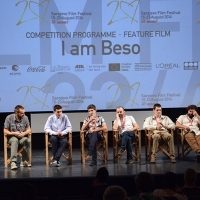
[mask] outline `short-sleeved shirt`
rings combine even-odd
[[[7,116],[4,123],[4,128],[7,129],[11,132],[25,132],[28,127],[29,129],[30,125],[30,124],[27,116],[25,116],[20,120],[18,121],[15,116],[15,114],[11,114]]]
[[[132,129],[134,127],[133,124],[136,123],[135,119],[131,116],[127,116],[126,114],[125,118],[125,122],[123,127],[122,128],[122,123],[119,119],[118,122],[118,128],[119,134],[121,134],[125,131]],[[114,122],[115,124],[116,119]]]
[[[151,117],[147,117],[144,122],[143,127],[145,129],[147,128],[152,129],[156,129],[157,125],[157,122],[155,116],[149,116]],[[160,119],[160,123],[164,124],[163,125],[168,127],[169,128],[175,128],[175,124],[174,123],[168,116],[162,115],[161,115]],[[165,129],[163,126],[161,130],[165,130]]]
[[[103,117],[102,116],[98,116],[94,119],[96,120],[91,121],[88,125],[87,129],[86,130],[86,135],[88,133],[89,129],[94,128],[102,127],[103,124],[105,124],[105,121]],[[83,123],[84,125],[87,124],[90,118],[90,116],[88,116],[88,117],[84,119]]]
[[[194,131],[196,135],[200,135],[199,124],[199,123],[198,119],[195,115],[192,119],[190,118],[189,117],[187,114],[185,115],[178,116],[180,117],[176,120],[182,125],[184,125],[189,127],[191,131],[192,129],[193,133]]]

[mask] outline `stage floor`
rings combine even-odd
[[[0,152],[0,179],[13,178],[47,178],[72,177],[94,177],[99,167],[105,166],[108,169],[110,176],[120,176],[135,175],[142,171],[146,171],[152,174],[163,174],[167,171],[171,171],[179,174],[184,172],[186,168],[191,168],[195,169],[199,174],[200,170],[200,163],[197,162],[195,153],[191,152],[185,161],[178,159],[176,163],[170,163],[170,161],[165,155],[160,152],[157,155],[157,160],[155,164],[151,164],[145,160],[145,155],[143,147],[142,150],[142,159],[140,163],[136,161],[132,164],[125,164],[126,156],[122,157],[119,163],[114,163],[112,157],[112,148],[109,148],[108,160],[107,164],[103,163],[99,157],[98,159],[97,166],[89,166],[91,159],[90,159],[84,164],[81,163],[80,158],[80,149],[73,149],[73,158],[72,165],[68,165],[66,160],[61,159],[61,167],[54,167],[46,166],[45,161],[45,151],[41,150],[33,150],[32,155],[32,167],[28,168],[19,168],[16,170],[10,170],[10,166],[7,168],[4,167],[3,152]]]

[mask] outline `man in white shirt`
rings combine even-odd
[[[50,166],[59,167],[60,167],[60,158],[66,146],[67,142],[67,136],[68,132],[72,131],[72,127],[67,115],[63,114],[62,111],[62,106],[58,105],[55,105],[54,108],[54,114],[48,117],[47,121],[44,127],[44,131],[49,133],[49,135],[51,135],[50,141],[52,144],[52,148],[53,160],[50,162]]]
[[[175,156],[174,143],[172,135],[168,132],[168,129],[172,129],[175,128],[175,125],[169,117],[167,116],[162,115],[162,109],[161,105],[157,103],[157,104],[154,105],[153,109],[154,115],[149,117],[145,119],[143,126],[144,129],[148,129],[152,130],[151,135],[153,142],[151,155],[150,160],[151,163],[155,163],[156,159],[156,154],[158,150],[159,142],[161,139],[168,142],[170,158],[172,163],[176,163]]]
[[[177,119],[176,126],[178,128],[183,128],[185,133],[185,138],[188,143],[193,150],[197,153],[197,160],[199,160],[200,158],[200,132],[199,128],[200,122],[200,117],[197,112],[198,109],[196,105],[191,105],[187,107],[187,113],[186,115],[182,115]]]
[[[116,118],[113,125],[113,130],[118,130],[119,132],[119,137],[121,141],[121,147],[118,153],[118,156],[121,156],[126,149],[127,151],[127,159],[126,164],[129,164],[133,162],[132,151],[132,142],[133,142],[135,138],[135,133],[133,132],[140,128],[139,127],[135,120],[132,116],[127,116],[123,107],[121,106],[120,106],[116,108]]]

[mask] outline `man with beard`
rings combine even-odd
[[[128,164],[133,163],[132,150],[132,142],[133,142],[135,138],[135,133],[133,132],[140,128],[139,127],[135,120],[132,116],[127,116],[123,107],[121,106],[120,106],[116,108],[116,118],[113,125],[113,130],[115,130],[119,131],[119,138],[121,142],[121,147],[118,153],[118,156],[121,156],[126,149],[127,151],[127,159],[126,164]]]
[[[199,160],[200,158],[200,132],[199,128],[200,122],[200,117],[197,112],[198,109],[196,105],[189,105],[187,108],[187,113],[186,115],[182,115],[177,119],[176,126],[178,128],[182,128],[184,129],[185,137],[186,140],[190,146],[197,154],[197,160]]]
[[[170,159],[172,163],[175,163],[176,161],[175,156],[174,143],[172,135],[169,133],[168,129],[172,129],[175,128],[175,124],[173,122],[168,116],[162,115],[162,108],[160,104],[156,103],[153,107],[153,111],[154,115],[146,118],[143,125],[143,128],[151,130],[151,136],[153,141],[152,144],[152,150],[150,158],[150,162],[153,163],[155,163],[156,159],[156,154],[158,150],[159,143],[161,140],[167,141],[169,149]]]
[[[20,162],[20,167],[31,167],[31,165],[32,164],[28,163],[29,158],[28,158],[30,147],[30,145],[31,141],[25,136],[28,135],[30,132],[31,134],[30,124],[28,118],[25,114],[25,110],[23,106],[19,105],[17,105],[14,110],[14,114],[11,114],[6,117],[4,125],[4,134],[8,136],[8,143],[10,144],[11,148],[11,158],[10,156],[11,164],[11,170],[17,169],[17,164],[16,166],[17,158],[17,154],[18,146],[19,144],[23,146],[22,159],[21,164]]]

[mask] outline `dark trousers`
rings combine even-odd
[[[132,142],[134,141],[135,137],[135,135],[133,131],[124,131],[122,134],[121,133],[119,138],[121,142],[121,149],[124,150],[122,151],[127,150],[127,159],[132,159]]]
[[[97,147],[98,141],[101,141],[102,139],[102,135],[98,132],[94,132],[90,134],[89,132],[86,136],[86,139],[89,144],[89,150],[88,148],[89,154],[90,155],[92,155],[92,160],[95,161],[97,160]]]
[[[66,135],[62,136],[58,136],[52,135],[50,139],[50,141],[52,144],[52,149],[53,159],[59,161],[62,154],[63,153],[67,143],[67,137]]]

